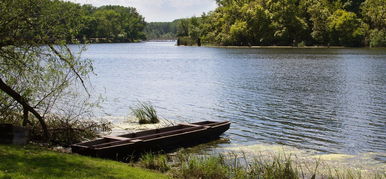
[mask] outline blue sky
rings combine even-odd
[[[139,12],[140,14],[144,16],[147,22],[162,22],[171,21],[175,19],[188,17],[195,16],[200,16],[203,12],[207,12],[213,10],[217,7],[215,0],[67,0],[69,1],[82,4],[91,4],[95,6],[110,5],[118,5],[135,7]]]

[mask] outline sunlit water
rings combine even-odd
[[[220,147],[243,146],[258,144],[278,144],[304,150],[312,150],[324,154],[335,153],[357,155],[365,153],[380,153],[374,157],[377,161],[386,162],[386,136],[386,49],[246,49],[199,47],[176,47],[174,42],[148,42],[146,43],[120,44],[91,44],[82,56],[94,60],[94,66],[97,76],[90,77],[95,93],[100,93],[107,99],[103,104],[103,112],[99,112],[99,116],[127,116],[130,112],[129,107],[140,101],[151,101],[157,108],[162,117],[175,121],[228,120],[232,122],[231,128],[222,136],[229,139],[229,144],[220,145]]]

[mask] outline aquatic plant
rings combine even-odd
[[[139,101],[135,106],[130,108],[133,114],[138,120],[139,124],[154,124],[159,122],[159,118],[157,114],[157,112],[154,106],[149,102],[141,102]]]

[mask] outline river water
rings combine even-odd
[[[245,146],[259,144],[290,146],[299,149],[310,150],[328,154],[334,153],[356,155],[364,153],[379,153],[374,159],[386,163],[386,139],[386,49],[298,49],[294,48],[284,49],[219,48],[209,47],[177,47],[174,42],[147,42],[143,43],[119,44],[91,44],[81,57],[93,59],[96,76],[91,76],[94,92],[102,94],[105,98],[103,110],[97,115],[115,117],[129,116],[130,112],[129,108],[139,101],[150,101],[156,106],[160,115],[167,119],[179,122],[207,120],[231,120],[232,126],[222,137],[229,139],[228,143],[222,146],[237,145]]]

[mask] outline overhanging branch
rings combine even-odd
[[[44,119],[34,108],[30,106],[26,100],[17,92],[14,90],[9,86],[0,78],[0,89],[11,97],[21,105],[23,106],[24,110],[26,110],[32,113],[39,121],[43,130],[45,139],[46,140],[48,141],[49,137],[49,134],[46,123],[45,123]]]
[[[90,95],[90,94],[87,89],[87,87],[86,87],[83,79],[79,73],[77,71],[74,66],[74,64],[70,63],[67,59],[63,57],[63,55],[56,50],[53,46],[54,45],[48,45],[50,48],[59,58],[61,60],[68,64],[72,71],[73,71],[80,81],[83,87],[88,95],[89,97]],[[74,58],[70,51],[69,51],[72,59],[73,58]]]

